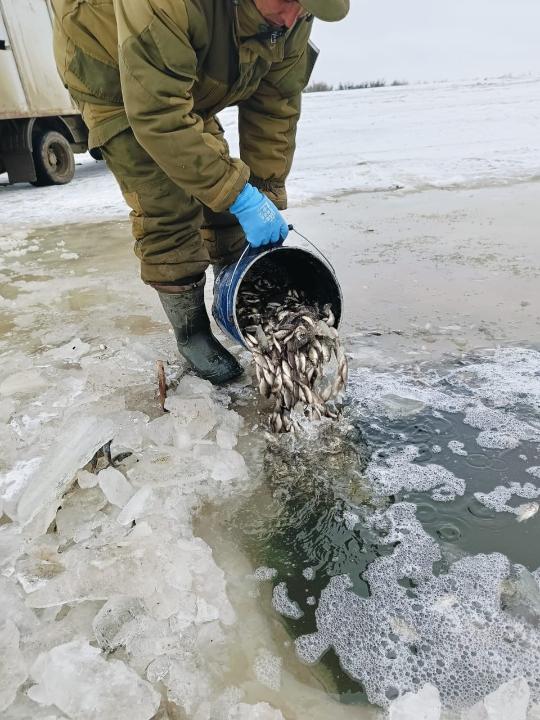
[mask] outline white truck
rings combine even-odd
[[[7,171],[9,183],[28,182],[38,185],[65,184],[73,178],[75,168],[74,153],[87,151],[88,132],[77,109],[59,78],[54,61],[52,39],[52,11],[48,0],[0,0],[0,174]]]

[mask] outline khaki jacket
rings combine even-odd
[[[89,146],[100,146],[130,126],[140,144],[175,183],[216,212],[228,209],[250,176],[255,185],[280,195],[292,163],[302,91],[307,84],[318,53],[308,41],[312,24],[311,18],[301,20],[283,36],[270,32],[251,0],[75,0],[52,0],[55,17],[54,43],[57,66],[64,83],[79,106],[90,133]],[[224,138],[206,131],[208,119],[230,105],[239,105],[240,159],[230,158]]]

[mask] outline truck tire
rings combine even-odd
[[[37,179],[32,184],[36,186],[61,185],[68,183],[72,180],[75,170],[75,161],[73,152],[67,139],[59,132],[47,130],[35,137],[32,151]]]

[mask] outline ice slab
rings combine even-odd
[[[217,419],[214,404],[209,397],[195,398],[187,398],[174,395],[167,398],[165,407],[171,414],[173,421],[173,434],[175,445],[180,448],[190,448],[196,441],[203,440],[216,425]]]
[[[56,527],[59,534],[65,537],[73,538],[84,534],[85,529],[90,530],[93,526],[93,522],[97,513],[107,505],[107,499],[99,487],[93,487],[83,490],[74,485],[72,490],[63,497],[61,501],[61,506],[56,515]]]
[[[100,647],[107,652],[111,652],[125,643],[125,639],[122,635],[122,629],[133,620],[146,612],[144,604],[137,598],[133,598],[120,596],[116,596],[106,602],[94,619],[93,624],[93,629],[95,637]]]
[[[131,413],[129,421],[124,425],[114,437],[111,443],[111,454],[113,458],[125,452],[141,452],[146,436],[147,426],[150,418],[145,414],[141,412]]]
[[[436,687],[427,683],[421,690],[416,693],[406,693],[392,702],[389,708],[389,720],[440,720],[441,714],[441,705],[439,693]]]
[[[118,507],[123,508],[133,496],[135,491],[133,487],[120,471],[113,467],[108,467],[98,473],[98,483],[109,503]]]
[[[97,475],[86,470],[79,470],[77,473],[77,483],[81,489],[86,489],[91,488],[96,486],[98,482]]]
[[[91,349],[91,345],[76,337],[70,341],[61,346],[48,351],[43,356],[43,360],[61,361],[69,363],[78,363],[82,357],[88,353]]]
[[[7,620],[0,628],[0,711],[4,710],[10,706],[14,700],[18,689],[27,678],[28,674],[27,667],[19,646],[19,632],[13,621]]]
[[[152,688],[151,684],[141,678],[121,660],[106,661],[101,655],[100,650],[91,646],[86,641],[75,641],[57,647],[39,656],[31,669],[31,676],[36,684],[29,689],[28,694],[33,701],[46,705],[54,705],[71,718],[80,720],[150,720],[158,709],[160,702],[160,695]]]
[[[21,592],[13,580],[0,576],[0,616],[3,622],[10,621],[15,625],[23,637],[29,634],[36,629],[39,623],[35,614],[26,605]]]
[[[29,478],[27,486],[19,500],[17,508],[17,517],[22,526],[34,521],[33,532],[39,534],[45,533],[57,510],[56,503],[72,483],[77,471],[90,461],[96,452],[114,436],[115,423],[109,418],[83,414],[66,420],[58,433],[56,442]]]

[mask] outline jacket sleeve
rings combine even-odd
[[[286,47],[284,61],[273,64],[253,96],[240,104],[239,113],[240,156],[251,169],[251,182],[265,192],[282,210],[287,206],[285,181],[291,169],[296,145],[296,132],[301,110],[302,92],[308,83],[318,54],[317,50],[309,41],[312,22],[304,22],[289,39],[290,47]]]
[[[123,97],[127,116],[137,140],[169,177],[174,182],[217,213],[229,208],[249,178],[249,169],[241,160],[230,158],[226,144],[204,130],[203,119],[194,112],[192,90],[197,74],[197,58],[193,45],[185,6],[183,0],[114,0],[118,29],[120,73]]]

